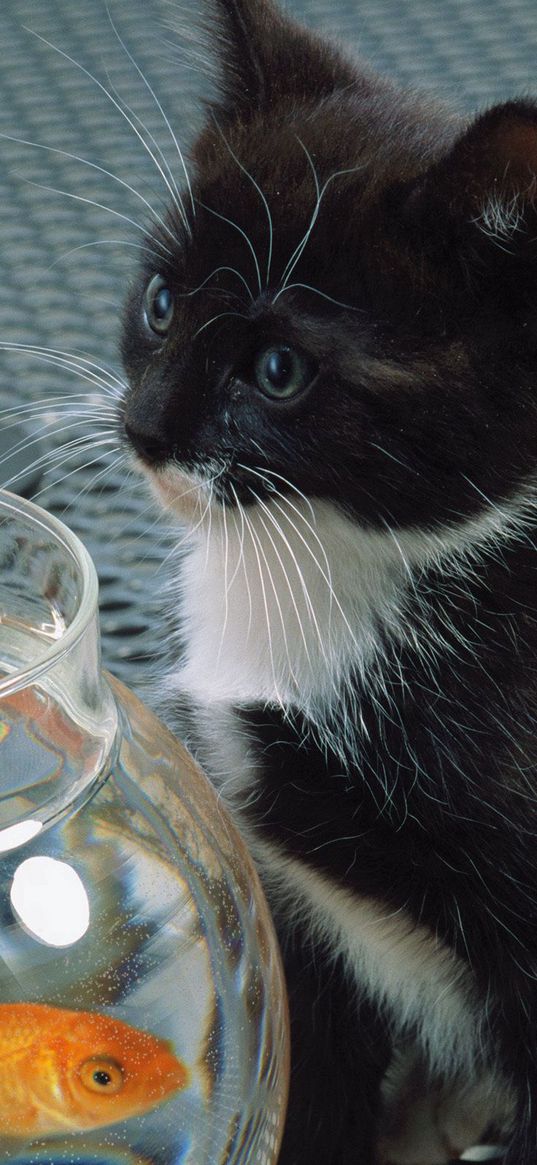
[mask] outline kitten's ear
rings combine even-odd
[[[212,0],[212,10],[216,17],[217,30],[211,29],[212,39],[221,58],[222,70],[218,111],[225,114],[246,116],[269,107],[293,95],[294,99],[322,97],[356,80],[353,69],[334,48],[319,39],[288,17],[270,0]]]
[[[537,221],[537,103],[520,100],[497,105],[478,117],[441,160],[429,170],[410,196],[408,209],[411,213],[419,209],[431,228],[441,214],[446,225],[451,224],[458,234],[481,236],[481,240],[502,246],[512,254],[519,253],[535,240]]]

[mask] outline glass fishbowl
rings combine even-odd
[[[128,691],[101,670],[95,569],[83,545],[67,528],[33,504],[0,492],[0,1161],[40,1165],[272,1165],[277,1159],[285,1108],[288,1071],[288,1039],[285,994],[277,946],[258,878],[244,845],[206,778],[171,733]]]

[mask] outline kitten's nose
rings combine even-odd
[[[161,434],[139,430],[129,422],[125,421],[124,428],[125,433],[130,443],[139,457],[150,466],[163,463],[171,458],[173,454],[173,447],[167,438]]]

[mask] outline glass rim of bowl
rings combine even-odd
[[[37,662],[14,671],[0,681],[0,699],[29,686],[59,661],[80,641],[97,612],[99,587],[96,571],[90,555],[80,538],[64,523],[35,503],[4,489],[0,489],[0,523],[5,515],[26,519],[31,526],[43,530],[67,552],[77,569],[80,580],[80,596],[74,616],[62,635],[43,648],[43,653]]]

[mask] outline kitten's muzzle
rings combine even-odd
[[[141,430],[135,427],[131,422],[125,421],[124,426],[125,434],[130,444],[138,456],[147,466],[154,467],[163,464],[171,459],[174,451],[171,443],[166,439],[164,435]]]

